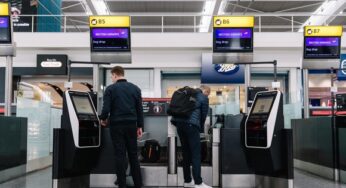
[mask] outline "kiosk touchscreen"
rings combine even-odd
[[[96,147],[100,147],[100,125],[98,117],[96,111],[89,93],[84,92],[70,91],[66,91],[65,94],[67,107],[70,120],[70,123],[73,135],[74,143],[77,148]]]
[[[277,91],[270,91],[268,92],[261,92],[257,93],[253,104],[250,112],[247,118],[245,125],[245,139],[246,147],[251,148],[270,148],[273,139],[277,118],[280,102],[282,96],[281,92]]]

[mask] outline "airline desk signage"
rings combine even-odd
[[[306,26],[304,33],[304,59],[340,59],[341,39],[342,33],[343,31],[342,26]]]
[[[12,38],[11,33],[12,35],[12,26],[11,21],[9,8],[9,4],[0,2],[0,44],[11,44],[12,42]]]
[[[340,80],[346,80],[346,54],[341,54],[340,59],[340,67],[338,68],[342,69],[338,71],[337,75],[337,79]]]
[[[250,17],[246,16],[245,17],[235,16],[232,17],[228,16],[215,16],[213,19],[213,52],[229,53],[236,52],[253,52],[253,37],[254,17]]]
[[[131,43],[130,20],[130,16],[90,16],[89,19],[90,32],[91,42],[91,52],[131,52]]]

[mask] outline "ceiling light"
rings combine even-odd
[[[98,15],[109,15],[110,13],[107,3],[103,0],[93,0],[91,1]]]
[[[210,1],[205,1],[205,2],[202,14],[203,14],[202,18],[201,18],[199,32],[208,32],[209,30],[210,24],[212,19],[212,15],[216,4],[216,1],[212,0],[208,0]]]

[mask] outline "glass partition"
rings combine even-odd
[[[17,117],[28,117],[28,136],[27,159],[28,161],[39,158],[49,156],[50,152],[50,125],[51,111],[51,107],[50,103],[43,102],[22,98],[17,98]]]

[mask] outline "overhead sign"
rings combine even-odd
[[[317,37],[323,37],[327,36],[331,37],[332,36],[341,37],[343,33],[343,27],[341,26],[305,26],[305,29],[304,36]]]
[[[0,16],[9,16],[10,15],[9,12],[9,4],[8,3],[4,3],[0,2]]]
[[[202,62],[201,79],[201,83],[206,84],[243,84],[245,83],[244,70],[244,66],[242,65],[226,64],[214,64],[210,61],[209,61],[205,59],[207,58],[202,56]]]
[[[346,54],[341,54],[340,59],[340,67],[338,68],[343,69],[345,70],[339,70],[337,74],[337,79],[340,80],[346,80]]]
[[[131,52],[131,39],[130,20],[130,16],[90,16],[89,20],[90,22],[90,27],[91,49],[92,52]]]
[[[90,16],[89,18],[89,22],[90,28],[97,27],[111,27],[109,28],[118,27],[130,27],[130,17],[128,16]]]
[[[252,27],[253,29],[254,25],[254,17],[252,16],[214,16],[213,21],[214,28],[217,27]]]
[[[37,74],[42,75],[67,75],[67,71],[68,57],[67,55],[59,54],[38,54],[37,57]]]

